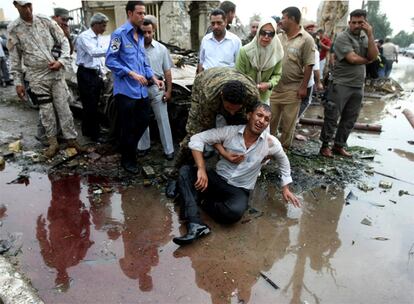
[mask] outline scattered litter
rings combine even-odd
[[[145,166],[141,169],[143,169],[143,172],[146,178],[150,179],[155,177],[155,173],[154,169],[150,166]]]
[[[383,237],[373,237],[375,238],[371,238],[373,239],[381,241],[385,241],[389,240],[389,238]]]
[[[369,184],[363,183],[359,183],[358,185],[358,189],[359,189],[365,192],[371,191],[375,188],[374,187],[367,185]]]
[[[145,187],[151,186],[151,180],[147,179],[144,179],[143,184]]]
[[[279,287],[269,278],[262,272],[260,272],[260,274],[270,285],[276,289],[279,289]]]
[[[101,159],[101,155],[95,152],[92,152],[88,154],[88,158],[92,160],[93,161],[95,161],[99,159],[100,157]]]
[[[261,211],[253,207],[250,207],[248,211],[249,214],[254,214],[260,212],[261,212]]]
[[[391,189],[392,187],[392,182],[382,181],[379,182],[379,187],[385,189]]]
[[[78,154],[77,150],[74,148],[68,148],[64,150],[63,153],[66,158],[69,158]]]
[[[389,201],[395,204],[397,204],[397,201],[389,199]]]
[[[351,190],[346,197],[346,202],[349,202],[351,200],[358,200],[358,196],[356,196]]]
[[[361,225],[362,224],[369,226],[372,226],[372,224],[371,220],[367,219],[369,218],[365,218],[361,221]]]
[[[3,170],[5,166],[5,161],[4,157],[0,156],[0,170]]]
[[[360,154],[359,159],[369,160],[373,160],[375,157],[375,155],[371,154],[367,155],[361,155]]]
[[[19,173],[18,177],[15,179],[7,183],[8,184],[23,184],[28,185],[30,183],[29,176],[28,174],[23,173]]]
[[[10,143],[8,146],[9,151],[17,153],[21,151],[22,147],[21,142],[21,140],[17,140],[17,141]]]
[[[7,251],[11,248],[12,244],[9,240],[0,240],[0,254],[2,254]]]
[[[385,207],[385,205],[381,204],[373,203],[369,203],[372,205],[378,207]]]
[[[399,190],[398,194],[399,196],[408,195],[413,195],[408,192],[409,191],[404,190]]]
[[[411,145],[414,145],[414,141],[412,140],[408,140],[410,141],[406,141]]]
[[[100,195],[104,192],[103,191],[102,189],[96,189],[98,190],[94,190],[93,193],[95,195]]]
[[[354,245],[355,243],[355,241],[353,239],[351,245]]]
[[[300,134],[296,134],[295,136],[295,140],[296,139],[300,141],[306,141],[309,139],[305,136]]]

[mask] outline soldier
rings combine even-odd
[[[70,54],[72,55],[74,49],[72,40],[70,34],[70,28],[68,22],[69,20],[73,20],[73,17],[69,16],[69,11],[63,8],[55,8],[54,11],[54,15],[51,19],[55,20],[62,29],[65,35],[65,36],[68,40],[70,47]]]
[[[42,123],[46,130],[49,146],[45,153],[45,157],[52,158],[59,150],[59,145],[57,141],[57,114],[61,125],[63,136],[68,142],[68,146],[76,148],[79,152],[83,150],[76,141],[77,133],[75,129],[72,115],[67,101],[68,97],[64,77],[65,66],[70,65],[69,58],[69,44],[57,23],[45,16],[33,15],[31,1],[13,1],[15,6],[21,16],[11,23],[8,28],[8,48],[10,52],[11,69],[15,82],[17,95],[21,100],[25,100],[25,91],[22,66],[23,61],[26,69],[26,77],[30,84],[33,95],[39,106],[39,113]]]
[[[251,109],[259,98],[259,94],[256,84],[249,78],[240,72],[232,68],[224,67],[215,67],[207,70],[197,75],[194,81],[191,98],[191,107],[186,127],[187,134],[180,144],[175,163],[176,174],[181,166],[187,162],[192,160],[191,154],[188,148],[188,143],[192,135],[217,126],[242,124],[246,123],[246,110]],[[174,197],[176,194],[176,182],[170,180],[167,186],[166,193],[168,197]]]

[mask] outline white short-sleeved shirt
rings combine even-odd
[[[308,88],[313,86],[315,84],[314,77],[314,71],[316,70],[320,70],[320,60],[319,55],[320,57],[320,52],[315,47],[315,64],[313,66],[312,70],[312,74],[310,78],[307,86]]]
[[[199,61],[204,69],[208,69],[214,67],[234,67],[237,55],[241,47],[241,41],[239,37],[232,33],[226,30],[225,37],[221,41],[217,41],[214,37],[213,32],[210,33],[204,36],[201,43]]]
[[[172,69],[173,63],[168,50],[164,45],[153,39],[150,45],[145,49],[150,65],[154,73],[158,77],[164,77],[164,71]]]

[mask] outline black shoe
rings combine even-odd
[[[186,245],[191,243],[196,240],[209,234],[210,234],[211,230],[210,229],[207,225],[204,224],[192,223],[191,222],[187,224],[187,227],[188,231],[186,235],[179,237],[177,237],[173,238],[173,242],[177,244],[178,245]]]
[[[177,196],[178,192],[177,181],[172,179],[170,179],[167,181],[167,185],[166,188],[165,193],[168,198],[175,198]]]
[[[149,153],[151,149],[149,147],[148,149],[142,150],[137,149],[136,155],[138,156],[136,157],[144,157],[149,154]]]
[[[165,157],[168,161],[172,161],[174,158],[174,152],[168,154],[164,154]]]
[[[122,162],[121,165],[124,169],[126,171],[129,173],[134,174],[134,175],[139,174],[141,170],[140,169],[138,165],[132,162]]]

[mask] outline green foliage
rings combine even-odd
[[[367,1],[366,7],[367,13],[367,19],[370,24],[373,28],[374,34],[375,39],[383,39],[392,34],[392,29],[389,21],[386,14],[380,13],[380,1]]]
[[[404,31],[400,31],[398,34],[393,37],[392,42],[397,45],[401,47],[407,47],[411,44],[414,43],[414,32],[413,32],[410,34]]]

